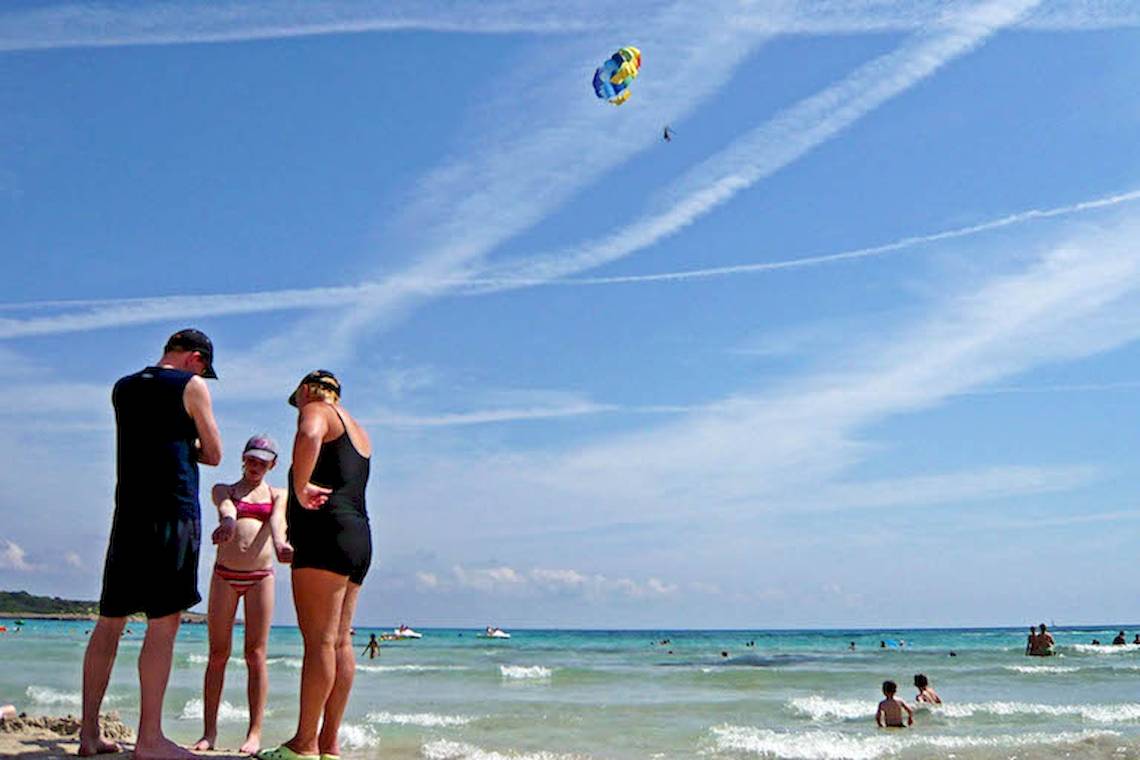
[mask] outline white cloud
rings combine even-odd
[[[683,230],[714,209],[828,141],[873,110],[929,77],[949,62],[977,48],[1000,29],[1011,24],[1037,4],[1038,0],[997,0],[958,8],[946,15],[945,24],[916,34],[895,50],[863,65],[839,82],[795,104],[738,139],[671,186],[666,208],[631,220],[616,233],[548,255],[505,267],[506,278],[549,280],[606,264],[633,254]]]
[[[620,276],[539,279],[522,276],[470,276],[431,280],[397,277],[380,282],[349,286],[187,296],[164,296],[141,298],[0,303],[0,311],[25,312],[48,310],[66,310],[49,316],[0,318],[0,339],[6,339],[111,328],[148,323],[285,310],[327,309],[329,301],[349,306],[369,300],[370,294],[403,292],[407,295],[475,294],[492,289],[610,285],[662,282],[679,282],[813,267],[882,256],[908,249],[971,236],[1026,223],[1109,209],[1140,200],[1140,191],[1134,190],[1048,208],[1026,210],[967,226],[920,235],[908,236],[883,244],[862,247],[815,256],[702,269]],[[435,371],[424,366],[384,371],[382,380],[390,395],[397,396],[432,385],[437,380]],[[10,362],[28,363],[11,351],[5,352]]]
[[[425,498],[438,505],[457,501],[447,484],[462,483],[466,514],[448,514],[463,536],[500,535],[532,520],[534,494],[543,494],[543,528],[549,531],[592,529],[623,522],[700,516],[710,529],[776,506],[789,511],[828,504],[949,503],[1075,489],[1097,477],[1097,469],[1078,465],[1051,467],[992,465],[984,469],[938,474],[912,474],[893,482],[849,483],[846,476],[874,453],[866,431],[884,419],[925,409],[1042,365],[1086,358],[1140,339],[1140,220],[1125,219],[1082,230],[1045,247],[1014,272],[990,277],[936,303],[925,317],[910,325],[884,325],[873,338],[855,342],[817,364],[824,369],[794,375],[774,386],[742,392],[665,423],[552,452],[497,452],[434,461],[427,477],[396,485],[393,498],[413,505]]]
[[[430,590],[439,588],[441,583],[439,577],[433,573],[418,570],[415,574],[416,583],[418,587],[424,590]]]
[[[556,7],[537,3],[484,0],[463,4],[424,0],[416,3],[327,0],[302,3],[267,0],[254,4],[239,2],[152,2],[146,4],[115,6],[63,2],[0,13],[0,51],[238,41],[318,35],[419,30],[465,34],[534,34],[557,35],[594,32],[599,17],[613,23],[613,6],[597,1],[565,0]],[[865,0],[802,0],[782,3],[739,3],[725,18],[734,25],[771,34],[833,35],[916,30],[945,23],[937,0],[878,3]],[[1050,30],[1140,27],[1140,11],[1127,0],[1101,0],[1097,2],[1053,2],[1019,22],[1024,28]],[[659,3],[631,1],[622,6],[622,16],[639,19],[660,9]]]
[[[37,569],[36,566],[28,562],[25,550],[14,542],[10,540],[0,539],[0,568],[24,572],[28,572]]]
[[[536,567],[524,572],[505,565],[482,568],[466,568],[458,564],[452,567],[454,586],[443,583],[422,586],[423,590],[451,592],[457,589],[479,592],[492,595],[534,597],[547,596],[572,596],[592,601],[622,597],[630,599],[647,599],[674,595],[680,592],[680,586],[652,577],[643,582],[624,577],[614,578],[598,573],[585,573],[575,569]]]
[[[84,565],[82,560],[78,553],[74,551],[67,551],[64,555],[64,563],[76,569],[82,569]]]
[[[455,581],[459,587],[485,592],[492,592],[515,591],[526,585],[526,579],[510,566],[499,566],[487,568],[466,569],[460,565],[455,565],[452,570]]]

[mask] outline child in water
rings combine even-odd
[[[904,702],[895,698],[897,690],[897,683],[888,680],[883,682],[882,689],[885,699],[879,703],[876,714],[876,723],[880,727],[902,728],[913,724],[913,710]],[[903,724],[902,715],[904,711],[907,715],[907,722]]]
[[[942,701],[939,696],[929,684],[929,679],[923,674],[916,674],[914,677],[914,684],[918,691],[916,698],[917,702],[933,705],[941,705]]]

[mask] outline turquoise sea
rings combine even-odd
[[[667,758],[1140,758],[1140,646],[1090,646],[1090,640],[1112,641],[1115,629],[1057,629],[1058,655],[1052,658],[1024,657],[1024,629],[836,631],[514,631],[510,641],[478,639],[476,630],[425,629],[421,640],[385,644],[379,659],[361,660],[343,734],[348,757],[452,759]],[[78,713],[81,663],[89,623],[29,621],[20,633],[0,633],[0,698],[32,713]],[[201,735],[201,683],[207,651],[204,626],[188,625],[180,633],[166,708],[168,733],[189,743]],[[300,634],[293,628],[274,628],[269,646],[271,691],[266,743],[288,737],[295,719],[301,651]],[[926,673],[947,704],[941,709],[919,712],[913,730],[878,730],[872,722],[882,680],[898,681],[901,697],[913,699],[912,675]],[[118,710],[129,724],[136,720],[135,662],[144,626],[136,624],[122,642],[106,708]],[[242,741],[245,726],[244,663],[235,656],[228,671],[219,745],[234,748]],[[380,628],[357,628],[360,648]],[[881,650],[881,639],[897,644]]]

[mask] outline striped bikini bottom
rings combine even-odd
[[[239,597],[266,578],[274,575],[273,567],[263,569],[246,571],[230,569],[220,564],[215,564],[214,573],[229,584]]]

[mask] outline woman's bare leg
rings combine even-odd
[[[274,603],[275,579],[271,574],[248,589],[244,596],[244,653],[248,671],[247,694],[250,719],[246,740],[238,750],[243,754],[256,754],[259,749],[268,690],[267,657],[267,648]]]
[[[215,748],[217,735],[217,717],[224,684],[225,669],[232,650],[232,632],[239,598],[236,591],[223,579],[216,574],[212,574],[208,600],[207,619],[209,646],[209,657],[204,678],[203,700],[204,704],[204,732],[202,738],[190,748],[201,751]]]
[[[339,730],[350,694],[355,672],[355,651],[350,633],[355,609],[361,586],[353,583],[349,583],[345,594],[339,626],[336,648],[336,675],[333,687],[325,705],[323,721],[319,738],[320,754],[341,755],[338,740]]]
[[[297,616],[304,643],[304,651],[300,695],[300,709],[296,734],[285,744],[295,752],[304,755],[319,755],[318,732],[319,723],[336,677],[336,647],[343,604],[348,585],[348,577],[315,568],[303,568],[292,570],[292,587]]]

